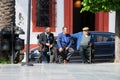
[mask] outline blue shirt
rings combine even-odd
[[[63,33],[60,33],[57,38],[57,44],[58,48],[69,47],[71,47],[72,43],[71,35],[69,34],[64,35]]]

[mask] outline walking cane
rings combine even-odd
[[[92,46],[90,42],[89,44],[89,60],[91,64],[92,62]]]
[[[89,52],[90,56],[89,54],[89,60],[91,64],[92,62],[92,47],[90,45],[90,54]]]

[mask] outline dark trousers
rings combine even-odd
[[[73,48],[69,48],[66,52],[65,48],[62,52],[59,52],[59,55],[61,55],[64,61],[65,60],[69,60],[73,53],[74,53],[74,49]]]
[[[89,60],[93,58],[93,55],[91,47],[90,47],[86,45],[81,45],[79,49],[79,52],[82,58],[82,62],[84,63],[89,62],[91,62],[91,60]]]
[[[50,48],[50,51],[49,48],[47,46],[46,49],[43,51],[41,51],[39,56],[40,64],[42,61],[42,56],[43,54],[46,58],[48,63],[52,63],[57,61],[57,49],[54,47]],[[50,55],[49,53],[50,52]]]

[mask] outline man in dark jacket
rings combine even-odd
[[[74,51],[72,47],[71,49],[72,41],[71,36],[72,35],[68,34],[68,28],[66,27],[64,27],[62,28],[63,32],[59,34],[57,38],[57,42],[59,54],[63,57],[64,63],[68,63],[67,62],[70,58]]]
[[[57,58],[57,52],[55,47],[54,46],[55,40],[54,39],[54,35],[55,34],[51,33],[51,28],[50,27],[46,27],[45,30],[45,32],[44,32],[39,35],[38,34],[38,38],[37,36],[39,43],[38,41],[39,45],[39,52],[41,52],[41,54],[44,53],[42,54],[46,57],[48,64],[50,61],[50,63],[54,61],[54,59],[58,59]],[[41,58],[41,56],[43,55],[40,55],[40,60]],[[56,61],[57,60],[55,60],[55,61]]]

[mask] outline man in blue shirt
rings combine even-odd
[[[63,32],[58,35],[57,40],[57,44],[59,53],[62,57],[64,61],[65,64],[68,60],[69,60],[71,56],[74,52],[73,48],[71,48],[72,42],[71,36],[72,35],[68,34],[68,28],[67,27],[63,27],[62,30]]]
[[[90,50],[89,52],[90,46],[92,46],[94,44],[94,40],[92,36],[89,32],[89,28],[87,27],[85,27],[81,30],[83,30],[83,32],[79,32],[71,35],[73,37],[77,39],[77,49],[80,53],[82,58],[82,62],[85,63],[89,63],[89,56],[90,58],[89,54]]]

